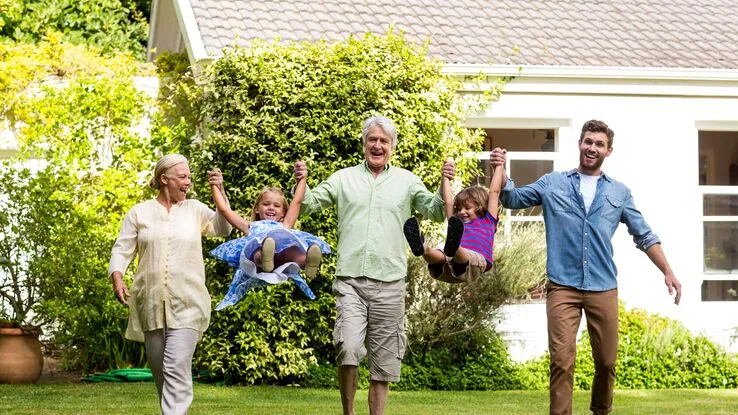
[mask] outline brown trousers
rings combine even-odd
[[[550,360],[550,415],[572,415],[572,402],[574,371],[576,355],[576,338],[583,310],[586,317],[595,369],[591,398],[590,410],[595,414],[609,414],[612,409],[613,393],[618,344],[618,310],[617,289],[601,292],[583,291],[570,287],[559,285],[549,281],[547,287],[547,314]]]

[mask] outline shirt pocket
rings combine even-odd
[[[613,223],[619,223],[622,215],[623,205],[623,200],[616,195],[608,194],[604,196],[606,200],[603,205],[602,217],[606,220]]]
[[[573,211],[574,205],[570,194],[564,190],[556,190],[550,193],[550,206],[554,212],[559,212],[564,213]]]

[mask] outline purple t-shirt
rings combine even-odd
[[[486,212],[484,217],[475,219],[468,223],[464,223],[464,232],[461,241],[460,246],[464,248],[481,254],[487,260],[487,271],[491,267],[493,260],[493,252],[494,238],[498,219],[494,218],[489,212]]]

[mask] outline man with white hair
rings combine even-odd
[[[307,189],[302,205],[301,213],[308,214],[333,206],[337,207],[338,223],[338,240],[336,278],[332,286],[336,299],[337,317],[334,332],[334,342],[337,351],[338,377],[344,414],[354,414],[354,399],[358,380],[357,371],[360,361],[367,355],[371,380],[368,399],[370,414],[383,415],[390,383],[400,380],[400,364],[404,354],[406,342],[404,323],[405,299],[405,278],[407,271],[406,248],[402,228],[415,209],[425,217],[440,222],[444,220],[444,203],[439,193],[430,192],[418,177],[409,171],[389,164],[390,157],[397,144],[397,133],[394,123],[384,116],[373,116],[364,121],[362,132],[365,161],[355,166],[340,170],[313,189]],[[307,176],[307,168],[302,160],[294,165],[296,181]],[[455,175],[454,162],[446,162],[442,169],[442,176],[453,179]]]

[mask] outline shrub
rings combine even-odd
[[[391,162],[396,166],[409,167],[429,186],[437,186],[443,161],[447,156],[456,158],[460,176],[467,178],[476,162],[463,154],[480,149],[480,134],[463,127],[464,109],[475,111],[499,91],[502,81],[486,95],[480,95],[470,104],[463,104],[455,92],[460,82],[440,72],[441,64],[426,57],[425,48],[412,45],[393,32],[385,36],[368,35],[332,45],[324,42],[289,44],[255,42],[247,49],[228,51],[205,71],[202,114],[208,128],[202,139],[190,152],[194,174],[202,177],[209,168],[217,167],[223,170],[232,207],[246,214],[263,185],[276,185],[289,190],[292,182],[292,164],[298,160],[307,160],[309,172],[308,184],[314,186],[339,169],[358,164],[363,158],[360,136],[361,123],[370,114],[381,113],[395,120],[398,127],[399,143]],[[216,312],[195,357],[196,363],[226,377],[230,383],[283,382],[306,375],[309,365],[333,359],[331,332],[334,321],[334,298],[329,294],[336,259],[327,257],[311,287],[318,296],[317,301],[307,301],[289,285],[266,288],[250,293],[244,301],[224,311]],[[328,210],[302,220],[299,228],[320,236],[336,247],[337,221],[335,210]],[[208,262],[209,288],[216,302],[225,293],[232,271]],[[194,189],[206,196],[210,190],[201,185]]]
[[[28,267],[27,275],[31,281],[40,281],[37,292],[42,300],[33,309],[34,320],[45,323],[45,331],[62,350],[66,365],[85,370],[101,369],[143,363],[142,345],[123,340],[127,312],[113,297],[109,278],[105,274],[112,244],[118,232],[123,216],[132,205],[145,197],[147,176],[155,159],[155,149],[150,140],[132,128],[141,121],[147,111],[147,98],[134,86],[134,77],[142,72],[130,57],[123,55],[105,56],[87,47],[70,45],[53,35],[36,45],[0,42],[0,65],[7,70],[0,72],[0,100],[5,103],[0,118],[0,126],[10,132],[18,143],[18,155],[3,165],[3,187],[20,211],[14,218],[27,224],[23,230],[10,230],[17,235],[17,250],[12,255],[13,260]],[[34,175],[20,167],[27,161],[39,167]]]
[[[681,323],[636,309],[626,311],[621,303],[619,314],[620,320],[618,358],[616,369],[616,388],[627,389],[704,388],[735,388],[738,384],[738,360],[702,335],[692,335]],[[585,333],[577,343],[577,354],[574,386],[578,389],[590,389],[594,370],[588,333]],[[524,385],[530,389],[544,389],[548,387],[549,359],[547,354],[542,357],[523,364],[521,369],[524,374]]]

